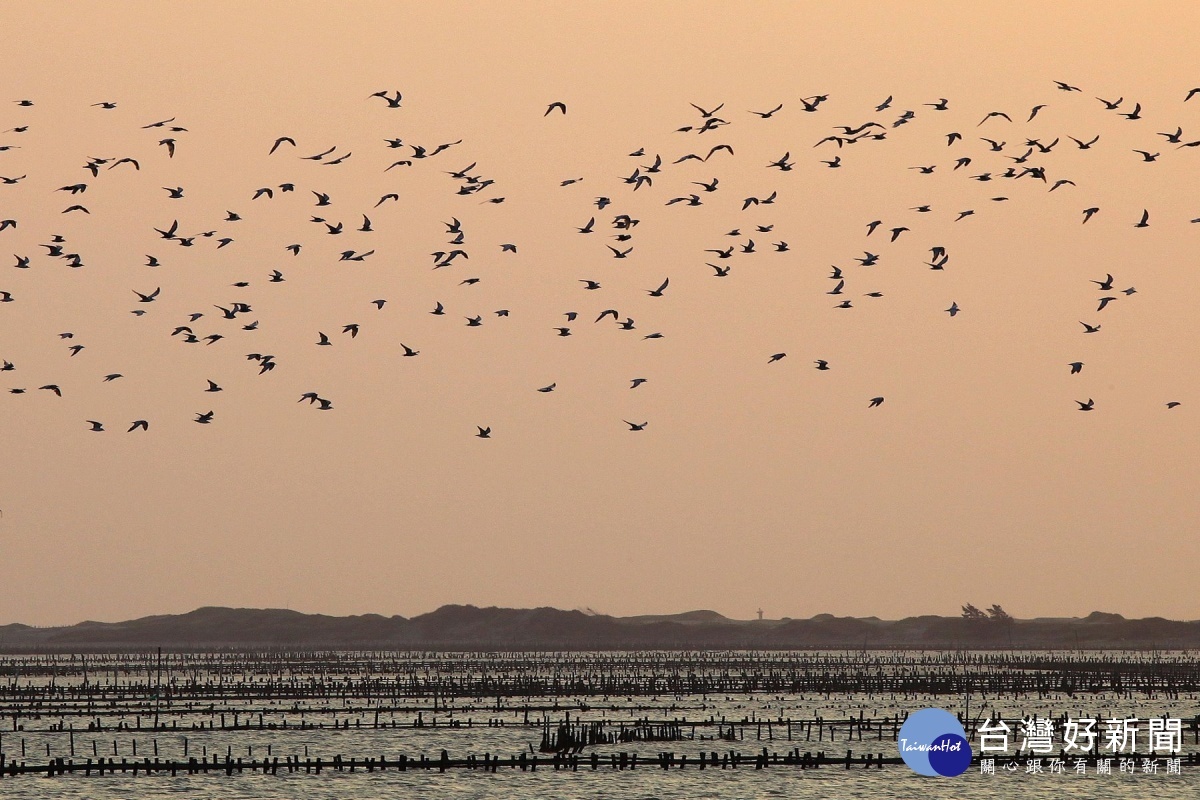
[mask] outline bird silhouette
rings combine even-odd
[[[282,144],[287,143],[294,147],[296,146],[295,140],[287,136],[283,136],[276,139],[268,152],[268,155],[272,155]]]

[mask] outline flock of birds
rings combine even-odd
[[[723,102],[709,107],[693,104],[688,121],[673,132],[704,144],[669,156],[643,147],[627,154],[636,164],[587,201],[593,208],[572,233],[586,241],[607,237],[600,250],[615,259],[637,259],[639,226],[655,224],[621,208],[624,198],[662,192],[661,186],[678,187],[660,196],[662,207],[695,207],[723,201],[723,173],[696,180],[684,171],[692,161],[717,169],[736,158],[734,145],[719,141],[723,129],[736,124],[770,125],[780,114],[826,116],[827,94],[784,101],[769,109],[731,112]],[[1055,80],[1046,100],[1018,113],[990,110],[970,129],[937,132],[929,151],[939,156],[905,168],[919,175],[952,173],[982,184],[1036,187],[1057,197],[1080,189],[1070,176],[1056,174],[1053,156],[1059,149],[1103,149],[1105,132],[1029,137],[1020,132],[1053,104],[1093,103],[1129,123],[1144,125],[1142,104],[1122,97],[1090,99],[1076,86]],[[827,169],[842,169],[855,151],[884,144],[951,109],[951,100],[936,97],[904,109],[890,96],[863,113],[871,119],[822,127],[827,132],[799,155],[788,150],[772,160],[747,167],[771,175],[791,172],[809,152]],[[401,198],[397,191],[383,193],[370,209],[346,210],[319,186],[321,174],[312,169],[313,185],[302,188],[298,181],[248,187],[243,201],[256,209],[288,193],[311,198],[307,235],[278,244],[281,260],[297,257],[317,237],[345,235],[356,243],[340,252],[336,261],[362,263],[379,257],[375,248],[356,244],[376,230],[376,219]],[[760,252],[794,252],[771,224],[736,215],[767,210],[783,202],[787,188],[731,201],[736,224],[712,234],[723,243],[697,249],[686,276],[666,276],[644,289],[648,298],[666,298],[680,280],[699,280],[707,267],[710,278],[729,279],[742,259]],[[78,180],[52,190],[50,197],[68,197],[60,214],[88,217],[87,190],[117,169],[148,177],[186,152],[187,126],[172,117],[136,126],[153,137],[152,155],[87,158]],[[231,341],[251,343],[260,326],[254,302],[248,300],[205,302],[205,308],[151,330],[186,344],[227,347]],[[932,203],[910,207],[909,224],[862,220],[862,254],[832,267],[828,277],[831,310],[855,309],[852,269],[874,267],[901,237],[919,235],[910,221],[935,211]],[[212,229],[194,230],[163,208],[164,224],[150,225],[163,248],[146,256],[145,267],[155,270],[170,262],[166,249],[204,247],[235,261],[240,228],[256,214],[230,211]],[[33,99],[14,100],[17,122],[0,136],[0,210],[21,207],[8,195],[31,178],[20,166],[24,140],[37,134],[34,122],[18,117],[38,105]],[[457,169],[433,167],[468,219],[481,206],[503,204],[507,198],[474,160]],[[37,233],[37,252],[13,252],[13,270],[45,269],[55,261],[75,270],[93,266],[85,245],[57,233]],[[78,381],[53,377],[54,365],[18,365],[0,353],[0,369],[11,395],[92,391]],[[387,177],[422,168],[434,159],[446,166],[464,140],[419,144],[394,136],[376,146],[393,157],[382,171]],[[297,167],[343,167],[355,163],[355,151],[337,146],[305,149],[290,135],[262,143],[264,158],[293,160]],[[1176,159],[1200,146],[1177,125],[1167,131],[1145,130],[1146,146],[1121,154],[1144,164]],[[430,269],[441,270],[466,264],[477,250],[468,244],[468,225],[455,216],[442,222],[444,237],[431,252]],[[1137,292],[1108,273],[1096,278],[1096,315]],[[160,286],[130,288],[134,316],[150,316],[164,289]],[[622,330],[642,330],[639,322],[611,307],[597,308],[587,324],[609,323]],[[315,329],[310,346],[331,348],[339,335],[353,341],[366,326],[351,321],[332,333]],[[407,110],[401,91],[383,90],[366,96],[384,115]],[[0,248],[26,231],[18,213],[0,211]],[[5,323],[4,310],[25,300],[17,290],[0,289],[0,347],[15,334]],[[950,268],[951,254],[947,246],[931,244],[924,267],[939,273]],[[564,311],[561,325],[548,325],[546,335],[572,337],[582,320],[580,311]],[[275,354],[257,351],[241,354],[263,376],[283,364]],[[335,409],[333,398],[308,390],[295,401],[325,412]],[[65,359],[86,358],[86,345],[64,330]],[[540,114],[546,126],[569,114],[568,102],[555,101]],[[1162,223],[1146,208],[1125,223],[1136,230]],[[188,196],[186,186],[162,186],[164,206]],[[983,208],[954,208],[947,219],[964,225]],[[150,431],[154,420],[142,417],[119,425],[129,433]],[[261,275],[266,286],[287,281],[282,263]],[[211,407],[193,412],[195,424],[213,424],[219,417]],[[80,419],[83,431],[107,432],[110,420]],[[1079,208],[1079,223],[1086,225],[1104,212],[1096,205]],[[428,313],[438,318],[451,314],[440,300],[430,298]],[[396,355],[417,359],[422,351],[399,340]],[[492,245],[499,254],[516,254],[519,243],[507,240]],[[602,290],[600,279],[578,278],[583,293]],[[364,296],[362,304],[383,312],[388,298]],[[651,422],[621,419],[629,432],[644,432]],[[217,381],[206,378],[207,387],[196,390],[211,397],[224,389]],[[970,311],[953,301],[943,312],[952,318]],[[763,353],[764,364],[779,364],[788,352]],[[117,110],[117,101],[95,102],[96,114]],[[651,328],[640,337],[651,343],[670,333]],[[487,440],[494,433],[490,424],[480,424],[473,435]],[[1080,321],[1084,335],[1099,333],[1100,322]],[[466,327],[482,327],[483,314],[464,315]],[[1080,374],[1086,364],[1079,360],[1063,364],[1070,374]],[[884,395],[862,398],[865,408],[881,407]],[[818,358],[811,363],[820,372],[835,369],[828,359]],[[1093,411],[1097,405],[1091,398],[1076,400],[1079,411]],[[553,382],[530,390],[549,395],[559,386]],[[119,381],[125,374],[110,371],[100,383]],[[584,177],[562,179],[560,188],[580,184]],[[1182,103],[1192,102],[1200,87],[1185,91]],[[629,389],[636,389],[649,379],[631,376]],[[259,283],[243,279],[232,285],[242,290]],[[1001,191],[988,199],[999,204],[1010,199]],[[482,279],[468,276],[457,285],[472,286]],[[202,327],[214,320],[220,328],[207,334]],[[860,295],[874,300],[884,295],[875,290]],[[494,310],[497,318],[509,317],[509,308]],[[25,384],[26,376],[52,376]],[[1200,218],[1165,223],[1200,223]]]

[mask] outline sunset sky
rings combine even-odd
[[[712,609],[733,617],[956,614],[963,603],[1000,604],[1016,617],[1085,615],[1093,610],[1197,620],[1200,314],[1200,146],[1200,92],[1196,3],[1019,3],[988,6],[956,2],[730,3],[10,2],[1,9],[0,149],[0,198],[0,282],[0,359],[14,364],[0,379],[0,621],[47,625],[183,612],[204,605],[286,607],[307,612],[417,615],[447,603],[592,609],[618,615]],[[873,120],[885,140],[815,144]],[[638,191],[622,180],[658,155],[663,167]],[[41,246],[57,234],[84,265],[74,269]],[[495,183],[466,196],[451,174],[464,171]],[[171,333],[181,324],[224,339],[190,345]],[[613,238],[618,213],[640,220],[624,244]],[[436,270],[431,253],[459,247],[470,255]],[[247,353],[273,353],[279,366],[263,376]],[[333,403],[329,413],[296,399],[310,390]],[[159,236],[176,219],[191,248]],[[635,329],[592,320],[611,307]],[[672,163],[724,143],[735,152]],[[706,132],[697,105],[728,123]],[[949,253],[943,270],[928,268],[933,246]],[[451,218],[462,221],[463,245],[449,244]],[[344,250],[376,251],[361,262],[337,260]],[[708,253],[751,240],[757,252]],[[1043,166],[1046,179],[1000,175]],[[216,307],[252,306],[231,322]],[[372,95],[401,91],[399,109]],[[334,236],[313,215],[345,226]],[[95,178],[82,165],[106,157]]]

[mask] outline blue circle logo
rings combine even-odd
[[[936,708],[926,708],[911,714],[899,730],[897,743],[900,755],[906,764],[915,772],[922,775],[950,777],[960,775],[970,767],[972,752],[963,727],[956,717],[948,711]]]

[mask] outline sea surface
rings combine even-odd
[[[1143,754],[1131,759],[1132,771],[1099,774],[1092,764],[1081,774],[1068,757],[1063,770],[1029,773],[1024,766],[983,774],[977,765],[954,778],[921,777],[901,763],[877,769],[780,765],[697,769],[700,753],[812,752],[899,755],[890,724],[852,733],[849,720],[894,718],[925,708],[943,708],[970,722],[997,714],[1014,725],[1030,715],[1054,718],[1139,719],[1171,717],[1190,723],[1200,711],[1192,653],[979,653],[674,653],[508,654],[408,653],[124,654],[0,656],[0,748],[8,761],[43,764],[49,760],[233,758],[359,759],[355,771],[324,768],[319,775],[305,772],[180,774],[24,775],[0,777],[0,798],[339,798],[722,798],[1178,798],[1200,798],[1200,766],[1169,775],[1161,756],[1147,773]],[[578,770],[553,770],[543,746],[565,723],[610,732],[673,724],[682,738],[599,743],[585,746]],[[364,758],[439,757],[444,749],[450,756],[538,754],[538,769],[365,771]],[[663,751],[689,757],[685,768],[661,769],[654,759]],[[607,758],[619,752],[639,754],[636,769],[612,769]],[[1006,692],[976,690],[998,675],[1022,688]],[[1184,732],[1182,753],[1200,752],[1193,733]],[[617,680],[624,693],[606,693],[602,680]],[[871,684],[872,691],[846,690],[847,680]],[[1063,676],[1075,676],[1070,691],[1047,688],[1065,685]],[[593,771],[587,759],[599,752],[600,768]],[[687,683],[704,691],[679,691]]]

